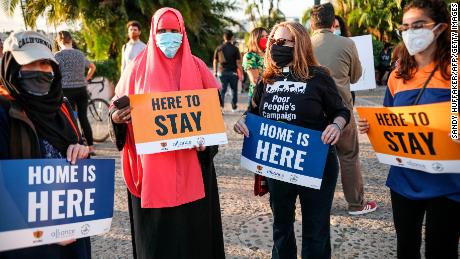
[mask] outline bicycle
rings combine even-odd
[[[93,135],[93,140],[96,142],[104,142],[109,136],[109,131],[108,127],[109,119],[109,103],[105,100],[101,98],[91,98],[92,94],[87,87],[88,97],[89,95],[88,101],[87,116],[92,129]],[[102,80],[98,81],[89,80],[88,88],[90,85],[94,85],[101,84],[101,89],[97,92],[100,93],[105,89],[104,77]]]

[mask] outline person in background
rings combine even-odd
[[[128,36],[129,40],[126,44],[123,45],[122,50],[122,64],[121,71],[123,72],[128,64],[132,61],[146,48],[146,44],[140,40],[141,30],[141,24],[137,21],[134,20],[127,23]],[[131,226],[132,243],[133,251],[134,258],[136,259],[136,257],[134,227],[132,219],[132,201],[130,192],[127,189],[127,196],[129,209],[129,213]]]
[[[220,259],[225,257],[218,189],[213,160],[218,151],[218,146],[201,147],[153,154],[137,155],[135,146],[131,118],[131,109],[129,105],[119,110],[114,104],[111,108],[110,116],[114,128],[117,146],[122,151],[121,162],[124,179],[131,195],[132,223],[134,227],[135,249],[137,258],[182,259],[194,258],[207,259]],[[155,12],[152,18],[150,37],[146,49],[124,70],[115,90],[114,101],[124,96],[134,94],[219,88],[219,83],[202,60],[192,55],[182,15],[178,10],[171,8],[161,8]]]
[[[353,41],[345,37],[338,36],[333,34],[335,18],[333,4],[327,3],[321,5],[317,5],[313,7],[311,19],[311,26],[314,31],[311,39],[314,53],[319,63],[329,69],[341,96],[346,106],[351,112],[350,122],[343,130],[342,135],[336,146],[340,163],[342,184],[344,195],[348,203],[348,211],[350,215],[359,215],[375,211],[378,204],[374,201],[366,201],[364,198],[364,191],[359,158],[359,149],[358,134],[353,113],[353,104],[350,89],[350,83],[356,83],[361,76],[362,72],[361,65],[356,47]]]
[[[75,164],[77,159],[83,159],[88,157],[88,147],[83,145],[82,138],[74,118],[67,115],[72,113],[71,105],[63,98],[61,83],[61,74],[56,60],[51,51],[51,44],[45,36],[37,32],[31,31],[22,31],[11,34],[5,41],[5,51],[0,68],[0,159],[67,159],[71,164]],[[45,258],[58,259],[62,258],[85,259],[91,258],[91,246],[90,237],[65,241],[56,244],[42,245],[33,247],[0,252],[0,259],[24,259]],[[17,43],[26,42],[22,45]]]
[[[391,63],[392,53],[391,44],[387,42],[385,44],[384,42],[384,47],[381,52],[380,55],[380,62],[378,68],[378,77],[377,84],[380,85],[386,85],[387,82],[384,82],[383,79],[385,76],[386,72],[391,72]]]
[[[395,46],[392,52],[391,63],[390,62],[391,71],[392,71],[397,68],[398,61],[401,55],[402,51],[405,47],[404,42],[401,42]]]
[[[233,33],[227,29],[224,34],[224,43],[218,46],[214,52],[213,65],[213,69],[215,77],[219,76],[222,86],[222,88],[220,92],[221,96],[221,106],[223,109],[225,102],[225,95],[229,85],[232,92],[232,99],[231,103],[233,112],[237,111],[238,92],[237,90],[238,84],[238,80],[242,80],[242,73],[241,55],[239,50],[233,43]],[[241,73],[237,73],[239,69]]]
[[[305,27],[299,23],[293,22],[284,22],[274,26],[270,34],[265,60],[265,69],[262,80],[257,84],[248,112],[267,118],[275,118],[278,114],[289,115],[277,120],[282,122],[315,130],[322,131],[321,141],[325,144],[330,144],[325,164],[321,188],[318,190],[270,178],[267,178],[270,197],[270,205],[273,215],[273,243],[272,255],[273,259],[297,258],[297,252],[294,227],[296,200],[299,195],[302,214],[302,245],[301,254],[302,258],[312,258],[319,259],[331,257],[330,231],[330,214],[338,173],[337,155],[334,146],[341,137],[342,130],[350,119],[350,112],[344,105],[334,81],[329,74],[326,68],[320,66],[314,57],[309,35]],[[249,132],[243,116],[234,126],[234,131],[247,137],[258,132]],[[293,109],[282,111],[273,108],[277,102],[276,96],[285,98]],[[286,86],[294,83],[298,85],[304,85],[304,91],[286,90]],[[272,91],[266,91],[268,86]]]
[[[334,28],[334,34],[338,36],[348,37],[352,37],[352,35],[347,26],[346,23],[343,18],[337,15],[335,15]],[[355,91],[351,91],[353,107],[355,103],[355,98],[356,96]]]
[[[261,27],[257,27],[251,31],[249,38],[248,45],[248,51],[243,57],[243,61],[242,65],[244,70],[247,72],[249,79],[250,83],[248,95],[248,99],[249,105],[251,101],[254,88],[260,77],[262,76],[264,63],[264,56],[268,38],[268,34],[266,29]]]
[[[352,35],[347,26],[346,23],[343,18],[337,15],[335,15],[334,27],[334,31],[333,33],[338,36],[349,37],[353,36]]]
[[[79,50],[73,48],[73,42],[71,34],[67,31],[60,31],[57,35],[56,40],[59,46],[59,51],[55,53],[55,57],[58,62],[62,76],[62,87],[64,95],[67,97],[72,106],[76,108],[78,119],[82,128],[91,155],[95,155],[95,150],[93,144],[93,138],[91,126],[88,120],[87,113],[88,99],[87,84],[91,79],[96,70],[96,66],[86,58],[84,54]],[[86,68],[89,68],[87,74],[85,75]]]
[[[417,170],[391,165],[386,184],[390,188],[394,222],[397,239],[397,258],[402,259],[416,259],[421,258],[420,250],[422,241],[423,225],[425,225],[425,258],[430,259],[442,258],[447,259],[458,259],[460,231],[460,173],[429,173]],[[414,106],[412,111],[417,112],[417,105],[451,101],[451,20],[447,5],[443,0],[415,0],[407,5],[403,11],[402,25],[398,28],[399,33],[402,37],[405,47],[401,50],[396,68],[390,75],[388,86],[383,103],[385,107]],[[360,117],[358,126],[361,133],[368,133],[370,126],[366,119]],[[439,114],[448,120],[449,114]]]
[[[139,55],[140,52],[145,49],[146,45],[145,43],[140,40],[141,30],[141,26],[139,22],[132,20],[134,21],[129,21],[127,25],[129,41],[125,44],[123,45],[122,50],[122,59],[121,57],[122,62],[121,71],[123,71],[130,62]]]

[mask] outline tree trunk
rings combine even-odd
[[[28,30],[27,19],[26,20],[25,6],[27,5],[27,1],[20,0],[20,7],[21,9],[24,22],[25,29]]]

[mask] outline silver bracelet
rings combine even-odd
[[[342,133],[342,129],[338,123],[334,122],[332,124],[336,125],[340,132],[341,135]]]

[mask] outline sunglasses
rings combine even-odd
[[[285,45],[286,42],[290,42],[294,43],[295,42],[294,40],[290,40],[282,38],[274,39],[275,38],[270,38],[269,41],[270,45],[277,44],[275,45],[281,46]]]

